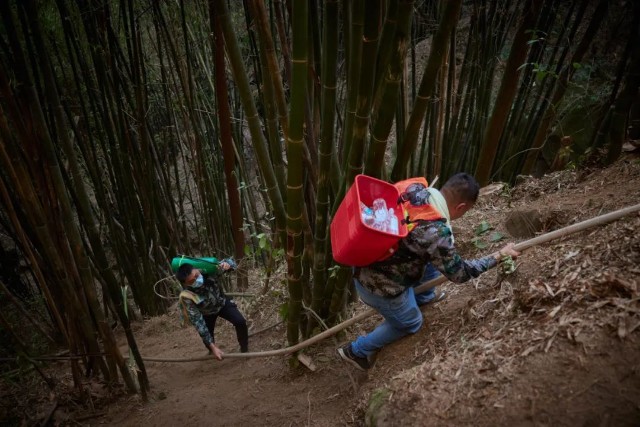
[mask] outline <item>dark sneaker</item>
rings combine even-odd
[[[337,349],[338,354],[341,358],[354,366],[358,369],[364,371],[368,370],[372,366],[369,361],[367,357],[358,357],[353,353],[351,344],[349,343]]]

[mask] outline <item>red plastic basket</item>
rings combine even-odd
[[[407,235],[407,227],[402,223],[397,204],[399,192],[392,184],[362,174],[357,175],[353,184],[346,194],[335,215],[330,226],[333,257],[337,263],[352,266],[365,266],[379,260],[388,255],[398,241]],[[388,207],[394,207],[394,214],[399,218],[399,235],[393,234],[374,229],[362,222],[361,216],[360,201],[371,208],[375,199],[380,197],[384,199]]]

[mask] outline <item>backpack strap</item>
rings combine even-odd
[[[193,303],[197,305],[204,301],[204,298],[203,298],[191,291],[187,290],[182,290],[179,295],[179,302],[181,309],[183,320],[183,325],[190,322],[186,305],[185,299],[191,300]]]
[[[179,295],[179,298],[181,301],[186,298],[192,301],[196,304],[198,304],[205,300],[204,299],[204,298],[191,291],[187,290],[182,290]]]

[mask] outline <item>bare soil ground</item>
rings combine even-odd
[[[340,344],[370,330],[381,320],[376,315],[348,329],[343,335],[322,342],[305,351],[317,368],[314,372],[302,366],[291,368],[289,358],[278,357],[180,363],[146,363],[152,388],[149,403],[143,404],[138,396],[111,400],[94,386],[95,412],[83,415],[69,404],[61,405],[50,419],[59,424],[146,426],[199,425],[332,426],[336,425],[419,426],[462,425],[485,426],[576,426],[640,426],[640,215],[634,214],[614,223],[601,226],[528,250],[518,259],[516,273],[505,276],[493,271],[463,285],[443,284],[447,299],[424,308],[425,326],[417,333],[381,350],[371,371],[361,372],[337,359],[335,349]],[[512,188],[503,188],[481,197],[475,209],[453,225],[458,245],[467,258],[494,252],[507,241],[524,241],[527,237],[514,238],[513,215],[531,218],[529,231],[539,234],[640,202],[640,160],[629,156],[609,168],[577,172],[566,171],[524,181]],[[193,328],[181,328],[176,313],[137,324],[136,337],[144,357],[185,358],[203,356],[206,352]],[[283,270],[266,295],[239,302],[254,332],[277,325],[250,338],[251,351],[271,350],[286,347],[284,324],[279,324],[278,307],[284,301]],[[221,320],[216,340],[226,353],[238,351],[233,330],[228,323]],[[255,271],[251,291],[258,293],[264,283]],[[473,231],[484,221],[493,228],[479,237]],[[354,304],[351,315],[366,309],[363,304]],[[40,405],[40,419],[46,415],[46,405]]]

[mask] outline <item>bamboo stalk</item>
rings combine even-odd
[[[393,28],[394,33],[392,39],[385,35],[387,24],[383,30],[383,41],[390,46],[381,45],[379,55],[384,68],[376,71],[381,74],[378,78],[372,107],[370,139],[365,166],[365,174],[381,177],[386,170],[384,163],[384,154],[387,147],[389,135],[393,126],[393,122],[396,117],[396,108],[399,102],[400,91],[406,59],[406,51],[409,44],[413,6],[413,1],[401,1],[397,6],[396,10],[397,25],[394,21]],[[404,122],[397,122],[396,129],[404,129]],[[386,50],[390,51],[390,59],[383,59],[383,55],[387,55]]]
[[[277,62],[270,61],[271,56],[275,56],[272,51],[267,53],[268,48],[273,50],[271,35],[268,30],[268,25],[266,21],[266,13],[261,13],[265,3],[253,0],[246,3],[254,21],[253,25],[257,30],[257,36],[259,43],[259,52],[262,74],[262,78],[259,87],[261,87],[262,103],[264,110],[264,122],[268,145],[280,193],[286,198],[286,171],[283,159],[282,146],[278,124],[278,106],[280,102],[276,105],[276,91],[278,83],[282,86],[279,71],[277,67]],[[221,34],[220,39],[217,43],[221,46],[222,66],[224,66],[224,41]],[[288,124],[281,124],[283,136],[286,142],[288,135]],[[284,117],[285,121],[287,117],[286,111]],[[219,69],[216,65],[216,74]],[[220,123],[222,129],[222,120]]]
[[[514,37],[509,58],[506,64],[496,101],[482,140],[475,175],[479,183],[484,186],[489,182],[500,140],[517,91],[517,87],[521,71],[521,66],[528,54],[527,43],[530,38],[530,28],[534,27],[537,20],[543,2],[539,0],[531,0],[524,6],[523,18]]]
[[[345,177],[354,176],[360,171],[348,171],[351,154],[351,145],[353,138],[353,130],[357,107],[357,100],[361,69],[362,42],[364,27],[364,2],[361,0],[357,0],[352,2],[345,2],[345,8],[349,9],[347,21],[351,25],[345,27],[345,44],[347,44],[347,76],[346,80],[347,88],[347,96],[344,117],[344,128],[342,136],[342,155],[341,164]],[[351,184],[347,177],[345,179],[347,186]],[[342,191],[339,195],[338,200],[342,198]]]
[[[266,140],[263,133],[257,109],[252,95],[248,77],[244,68],[242,56],[226,2],[221,0],[214,0],[216,10],[222,29],[226,51],[230,66],[237,85],[242,104],[246,112],[252,142],[258,160],[260,171],[264,177],[268,195],[276,218],[276,226],[278,234],[282,241],[286,241],[286,213],[282,195],[279,190],[275,173],[269,157]]]
[[[379,42],[379,33],[378,22],[380,18],[380,2],[369,0],[364,8],[362,37],[358,47],[360,51],[359,70],[352,70],[358,72],[357,93],[354,100],[355,104],[351,135],[349,135],[350,141],[350,152],[345,154],[348,158],[348,166],[345,170],[346,182],[352,183],[356,175],[363,171],[363,161],[371,116],[371,108],[373,99],[376,67],[374,66]],[[381,167],[364,173],[380,178]]]
[[[456,26],[458,22],[462,1],[454,0],[446,3],[441,24],[434,37],[432,52],[426,65],[420,86],[419,92],[415,102],[408,122],[405,128],[405,138],[403,142],[402,150],[398,153],[391,174],[391,181],[397,181],[403,178],[405,174],[410,155],[415,151],[420,127],[430,101],[430,97],[433,96],[436,82],[437,72],[442,62],[442,56],[448,54],[447,51],[451,33]]]
[[[618,210],[556,230],[516,244],[515,249],[519,251],[523,251],[535,246],[579,232],[595,226],[603,225],[640,211],[640,203],[632,206]],[[352,325],[377,313],[376,309],[369,309],[307,340],[286,348],[275,350],[259,352],[225,354],[224,358],[250,358],[289,355],[300,350],[332,336]],[[142,358],[146,361],[174,363],[200,361],[211,360],[212,356],[179,359],[157,358]],[[415,293],[422,293],[447,281],[446,276],[441,276],[415,288]]]
[[[264,2],[256,0],[249,0],[248,4],[252,14],[254,16],[261,46],[261,50],[264,50],[264,62],[263,64],[265,76],[263,80],[272,80],[273,93],[276,103],[279,120],[285,142],[288,137],[288,115],[287,104],[281,76],[279,70],[274,41],[270,31],[268,30],[267,13]],[[289,74],[289,83],[291,77]]]
[[[324,1],[321,81],[322,85],[321,94],[321,132],[320,143],[318,147],[318,176],[315,206],[316,215],[315,222],[313,273],[313,286],[311,307],[317,313],[321,312],[324,302],[323,296],[327,283],[328,238],[329,211],[331,204],[331,161],[335,154],[334,150],[336,105],[336,77],[337,51],[334,47],[338,41],[338,2],[334,0]],[[307,326],[307,336],[316,324],[312,319]]]
[[[227,192],[234,245],[234,255],[239,264],[238,288],[243,291],[249,286],[246,277],[246,269],[243,263],[245,239],[242,229],[243,216],[241,200],[235,168],[236,159],[232,136],[231,121],[231,115],[229,107],[224,58],[224,41],[220,24],[215,15],[213,1],[209,1],[209,17],[213,41],[212,45],[215,64],[215,92],[218,105],[217,112],[223,156],[225,183]]]
[[[303,293],[303,271],[302,258],[304,245],[303,230],[303,219],[305,202],[303,195],[303,161],[305,100],[307,93],[308,35],[307,23],[308,19],[308,3],[304,0],[293,1],[292,30],[292,71],[289,131],[287,149],[288,166],[287,171],[286,217],[287,247],[287,286],[289,293],[287,327],[287,334],[288,342],[293,344],[298,342],[300,329],[300,321]]]

